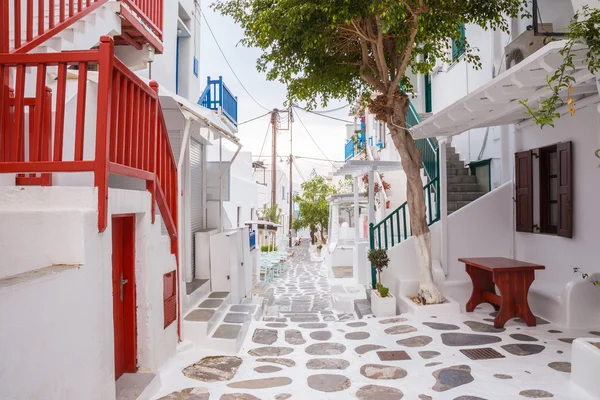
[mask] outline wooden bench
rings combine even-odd
[[[516,317],[522,318],[528,326],[536,326],[536,318],[532,313],[528,304],[528,291],[535,278],[535,270],[544,270],[545,266],[523,262],[517,260],[499,257],[487,257],[485,258],[459,258],[459,261],[465,263],[467,272],[471,278],[473,285],[472,295],[466,306],[466,311],[471,312],[481,303],[490,303],[498,313],[494,321],[494,328],[502,328],[509,319]],[[496,285],[499,289],[500,295],[496,294]]]

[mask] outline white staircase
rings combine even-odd
[[[193,343],[197,348],[204,349],[217,350],[227,354],[234,354],[238,352],[242,345],[248,331],[249,326],[252,321],[258,321],[263,315],[263,306],[256,304],[246,304],[232,305],[230,292],[211,292],[198,303],[196,307],[183,318],[183,339]]]

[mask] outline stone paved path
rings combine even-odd
[[[499,400],[537,398],[592,400],[570,383],[570,343],[574,337],[594,335],[584,331],[567,331],[543,322],[533,329],[516,320],[509,321],[504,330],[493,329],[492,309],[483,306],[473,313],[446,317],[441,315],[423,320],[404,315],[389,319],[370,318],[359,320],[352,314],[337,313],[330,309],[330,280],[326,267],[318,261],[311,261],[307,248],[297,248],[289,271],[270,285],[268,292],[273,294],[280,312],[278,317],[264,317],[262,321],[254,322],[237,357],[207,359],[197,364],[203,357],[220,355],[196,350],[179,353],[161,374],[162,387],[153,399],[222,400],[247,399],[276,400],[293,399],[308,400],[333,399],[394,400],[398,399],[443,400]],[[181,371],[185,369],[187,376],[224,376],[229,379],[208,382],[186,377]],[[482,360],[472,359],[481,354],[495,358]],[[200,371],[188,367],[195,364]]]

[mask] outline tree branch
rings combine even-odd
[[[385,55],[385,51],[382,33],[381,32],[380,23],[381,21],[378,15],[375,19],[375,27],[377,31],[376,48],[376,59],[379,58],[379,62],[381,65],[382,80],[385,86],[389,83],[390,76]]]

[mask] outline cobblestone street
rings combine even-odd
[[[484,305],[473,313],[450,317],[438,316],[425,320],[418,320],[406,315],[385,319],[369,317],[359,320],[354,314],[336,313],[330,306],[331,282],[329,272],[322,262],[312,261],[306,247],[296,248],[290,268],[266,288],[266,296],[272,294],[279,311],[279,316],[265,316],[261,321],[253,322],[241,350],[238,355],[201,359],[207,356],[223,356],[190,350],[179,353],[161,374],[162,387],[155,398],[166,399],[224,400],[338,399],[389,400],[399,399],[442,400],[498,400],[524,398],[589,399],[570,382],[570,349],[573,338],[580,336],[600,336],[600,332],[563,331],[540,319],[537,327],[530,328],[518,320],[512,320],[502,329],[493,328],[493,309]]]

